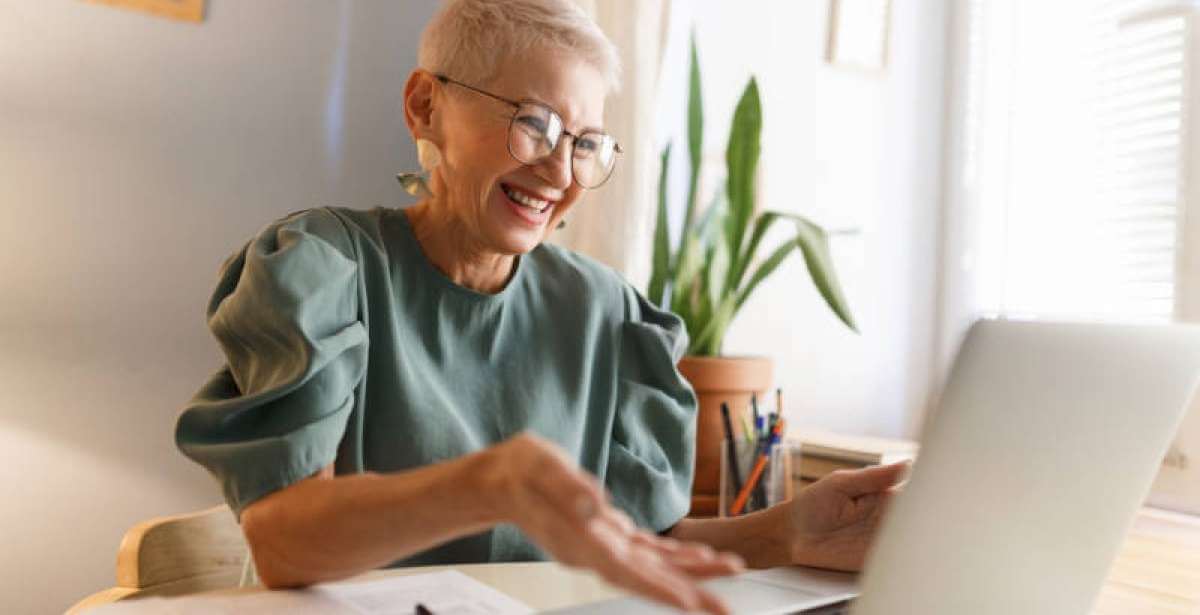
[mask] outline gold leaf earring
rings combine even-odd
[[[434,142],[423,138],[416,141],[418,153],[418,161],[422,169],[427,173],[431,173],[433,169],[440,165],[442,161],[442,155],[438,146]]]
[[[435,143],[427,139],[417,139],[418,162],[425,173],[401,173],[396,176],[405,191],[412,196],[425,197],[432,197],[433,193],[430,187],[429,177],[434,169],[442,163],[442,156],[440,149]]]

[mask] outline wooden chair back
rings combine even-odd
[[[148,596],[168,596],[237,587],[241,581],[248,556],[248,549],[241,530],[228,506],[222,505],[191,513],[155,518],[139,523],[126,532],[118,550],[116,568],[116,586],[89,596],[72,607],[67,613],[72,615],[97,605],[124,599]]]

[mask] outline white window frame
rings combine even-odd
[[[1186,104],[1184,110],[1184,157],[1185,179],[1180,197],[1179,239],[1176,260],[1175,318],[1185,322],[1200,323],[1200,0],[1163,3],[1157,10],[1170,14],[1188,15],[1189,41],[1189,62],[1184,82]],[[1188,416],[1182,425],[1153,488],[1150,503],[1157,506],[1200,514],[1200,398],[1194,400]]]

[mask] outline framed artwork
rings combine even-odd
[[[154,15],[183,21],[202,22],[204,17],[205,0],[85,0],[89,2],[150,13]]]
[[[890,30],[890,16],[891,0],[830,0],[826,60],[833,65],[881,71],[887,67]]]

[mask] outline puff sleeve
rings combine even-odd
[[[356,388],[365,375],[368,336],[359,316],[358,274],[353,245],[341,220],[328,210],[308,210],[267,226],[240,252],[226,260],[208,308],[208,324],[228,362],[195,395],[176,423],[176,444],[185,455],[205,467],[220,483],[227,502],[238,517],[246,505],[261,497],[311,475],[334,460],[354,404]]]
[[[689,509],[694,464],[696,401],[692,388],[677,370],[676,365],[686,350],[688,337],[682,321],[672,313],[658,309],[627,285],[624,292],[625,318],[618,333],[619,355],[617,398],[606,483],[616,505],[625,511],[641,526],[660,532],[675,524]]]

